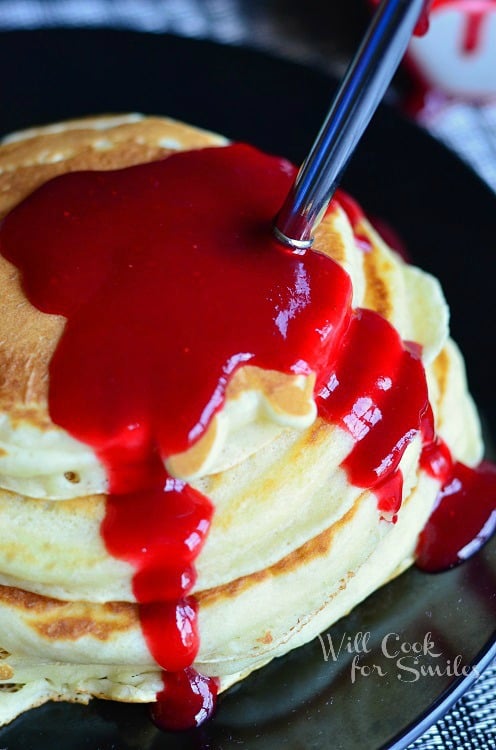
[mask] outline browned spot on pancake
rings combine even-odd
[[[89,495],[66,500],[51,503],[55,513],[61,512],[70,517],[78,516],[95,520],[96,522],[100,522],[104,518],[106,507],[106,495]],[[33,500],[35,503],[40,501]]]
[[[252,366],[244,366],[237,371],[229,382],[226,391],[226,401],[232,401],[238,398],[245,392],[254,392],[261,393],[269,404],[273,412],[282,416],[299,417],[310,417],[314,411],[313,393],[315,382],[315,374],[309,374],[302,383],[300,376],[289,375],[275,370],[266,370]],[[216,417],[211,422],[202,438],[187,450],[168,459],[167,468],[173,475],[187,477],[198,473],[206,463],[215,443],[218,434],[219,424]]]
[[[103,604],[94,604],[83,602],[67,602],[43,596],[15,588],[0,585],[0,599],[5,605],[21,610],[27,625],[47,639],[61,641],[77,640],[84,636],[90,636],[99,640],[108,640],[115,633],[139,628],[138,606],[132,603],[122,602],[114,602]]]
[[[1,664],[0,667],[0,680],[4,681],[5,680],[11,680],[14,675],[14,671],[10,665],[5,664]]]
[[[169,140],[177,143],[178,148],[186,149],[214,145],[216,141],[210,134],[200,132],[189,126],[157,118],[151,118],[103,129],[91,128],[91,117],[86,123],[82,122],[79,127],[55,133],[42,133],[29,138],[4,144],[0,148],[0,217],[37,187],[57,175],[76,170],[121,168],[167,156],[175,149],[163,148],[160,144]]]
[[[42,409],[37,405],[27,404],[24,407],[19,404],[14,404],[9,410],[9,416],[10,422],[13,428],[21,427],[24,425],[28,425],[42,431],[50,429],[54,429],[54,425],[49,418],[47,412]]]
[[[263,570],[244,576],[225,584],[194,594],[202,606],[209,606],[219,601],[235,598],[251,587],[271,577],[285,574],[297,569],[303,564],[315,558],[327,555],[331,547],[334,537],[341,529],[351,522],[357,510],[364,495],[361,495],[347,513],[333,525],[292,552],[273,565]]]
[[[0,171],[11,170],[22,164],[33,163],[45,163],[61,159],[82,150],[87,146],[91,146],[100,151],[108,150],[118,145],[133,143],[143,146],[165,146],[163,150],[195,148],[218,144],[218,138],[213,134],[199,130],[193,126],[166,118],[152,116],[121,123],[111,122],[115,115],[111,114],[66,121],[60,124],[56,130],[41,127],[18,133],[16,138],[2,144],[0,152]]]
[[[366,290],[363,306],[376,312],[386,318],[392,313],[392,304],[387,284],[384,278],[384,271],[387,271],[391,264],[380,257],[379,252],[376,246],[372,245],[372,249],[363,255],[363,266],[366,283]]]
[[[66,602],[32,593],[24,590],[12,587],[6,586],[0,584],[0,601],[9,606],[31,613],[44,612],[66,606]]]
[[[9,414],[16,424],[26,422],[44,430],[50,422],[46,409],[48,386],[48,365],[64,326],[64,319],[59,316],[43,314],[28,303],[22,290],[17,270],[0,255],[0,295],[1,303],[0,326],[0,410]]]
[[[289,375],[275,370],[266,370],[249,365],[240,368],[234,375],[227,386],[226,395],[227,399],[234,399],[246,391],[257,391],[262,392],[275,411],[280,413],[298,416],[305,416],[311,411],[315,378],[313,374],[306,377],[301,388],[296,382],[300,380],[300,376]]]
[[[336,428],[328,422],[318,417],[313,424],[305,431],[303,439],[299,441],[297,445],[294,447],[294,451],[297,454],[307,446],[310,445],[316,445],[324,442],[329,439],[329,434]]]
[[[334,214],[328,214],[324,219],[315,232],[315,236],[313,248],[325,254],[333,259],[338,263],[342,263],[346,257],[346,248],[341,234],[335,229],[334,224],[335,218]]]
[[[70,471],[66,471],[64,474],[64,478],[69,482],[74,484],[78,484],[81,480],[80,475],[76,472]]]
[[[273,639],[273,637],[270,631],[266,631],[266,632],[263,636],[256,639],[260,643],[268,645],[268,644],[272,643]]]
[[[0,218],[46,181],[61,174],[78,170],[115,169],[166,157],[173,149],[161,147],[169,141],[176,142],[178,149],[197,148],[216,145],[217,139],[192,127],[161,118],[150,118],[101,129],[92,128],[92,123],[102,118],[89,118],[62,132],[34,134],[26,139],[0,145]],[[64,318],[42,313],[30,305],[23,292],[17,270],[0,255],[0,297],[2,306],[0,320],[0,410],[13,416],[16,426],[23,422],[43,430],[53,427],[47,413],[48,365],[63,330]]]
[[[441,402],[446,394],[447,382],[450,366],[450,360],[446,348],[443,348],[432,364],[433,371],[438,384],[439,392],[438,398]]]
[[[19,166],[15,171],[0,173],[0,218],[37,188],[49,180],[59,175],[70,172],[84,170],[107,170],[129,166],[167,156],[170,151],[154,146],[131,142],[119,144],[107,150],[98,150],[90,146],[86,146],[60,161],[49,163],[29,163],[25,166]]]
[[[84,611],[73,615],[49,618],[44,621],[35,621],[34,626],[35,630],[49,640],[62,641],[74,641],[87,636],[102,641],[110,640],[116,633],[134,629],[139,626],[139,619],[137,613],[137,605],[122,603],[121,610],[115,611],[115,603],[111,604],[102,605],[85,615]]]
[[[5,449],[1,448],[0,449],[0,457],[8,455],[7,451]]]
[[[170,473],[176,476],[190,476],[198,472],[204,464],[212,450],[216,440],[218,431],[218,420],[215,415],[203,436],[186,451],[169,458],[167,466]]]

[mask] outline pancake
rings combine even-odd
[[[400,510],[379,512],[377,491],[351,482],[345,467],[356,443],[350,430],[316,414],[316,373],[294,374],[247,365],[239,367],[228,382],[223,406],[210,421],[202,437],[185,450],[163,458],[168,474],[209,498],[214,510],[208,537],[195,562],[197,576],[191,592],[197,602],[200,645],[192,666],[201,673],[219,678],[221,691],[266,663],[313,638],[413,562],[418,537],[432,511],[442,482],[421,466],[421,433],[410,436],[398,467],[402,477]],[[143,629],[142,606],[135,587],[135,565],[110,551],[101,530],[112,502],[107,468],[95,450],[53,421],[49,407],[49,367],[67,324],[63,316],[40,312],[29,301],[16,267],[0,256],[0,724],[47,700],[87,701],[93,696],[132,702],[153,702],[162,688],[162,669]],[[363,215],[355,224],[339,202],[331,208],[316,232],[314,249],[335,261],[351,278],[353,308],[371,310],[392,325],[403,341],[415,342],[421,352],[437,436],[445,442],[455,460],[475,467],[483,452],[478,415],[468,390],[463,358],[448,333],[448,309],[437,279],[410,265],[386,245]],[[168,119],[121,115],[75,121],[26,131],[8,137],[0,148],[0,216],[4,216],[38,187],[57,175],[80,170],[111,170],[169,157],[175,151],[227,146],[224,138]],[[366,252],[356,242],[357,233],[369,243]]]
[[[350,448],[350,438],[341,432],[341,452],[337,451],[338,431],[319,419],[303,433],[287,430],[271,443],[269,451],[259,451],[232,469],[195,482],[194,486],[210,498],[216,507],[208,541],[197,562],[198,576],[196,590],[210,589],[254,572],[253,565],[263,570],[281,560],[291,548],[295,549],[311,540],[347,513],[360,496],[360,489],[349,485],[340,464]],[[105,512],[105,495],[98,495],[51,503],[1,490],[0,497],[0,583],[28,587],[31,591],[68,600],[115,601],[135,601],[131,583],[134,570],[131,565],[110,555],[106,549],[99,531]],[[439,433],[448,437],[458,458],[468,463],[477,462],[480,450],[478,426],[472,403],[465,398],[466,384],[458,351],[450,341],[433,365],[431,379],[437,386],[436,410],[439,416]],[[453,401],[458,404],[458,419],[454,419]],[[460,415],[460,403],[465,409]]]
[[[0,327],[0,373],[0,486],[37,498],[68,499],[109,490],[105,469],[90,449],[54,425],[48,410],[48,366],[65,326],[62,316],[42,314],[25,300],[17,271],[0,255],[0,281],[3,293]],[[171,150],[225,144],[225,139],[172,122],[134,116],[70,122],[66,129],[50,126],[9,137],[0,152],[0,218],[14,205],[47,180],[67,171],[93,169],[111,169],[169,155]],[[305,428],[314,422],[316,411],[313,399],[314,377],[292,376],[248,366],[239,368],[229,384],[225,408],[213,418],[205,435],[183,455],[172,455],[165,465],[174,476],[191,479],[226,470],[271,441],[286,427]],[[403,339],[416,341],[422,345],[424,362],[428,362],[439,352],[447,336],[448,310],[438,282],[431,276],[402,262],[383,242],[368,223],[366,229],[372,240],[372,252],[365,254],[354,243],[353,230],[343,210],[332,212],[317,230],[314,248],[331,256],[351,275],[354,305],[376,310],[395,326]]]

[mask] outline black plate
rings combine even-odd
[[[53,703],[30,712],[0,732],[0,746],[9,750],[95,750],[228,749],[241,746],[247,750],[332,748],[344,750],[404,747],[440,716],[496,654],[496,542],[494,538],[479,555],[457,569],[433,577],[412,569],[374,595],[327,632],[335,647],[360,633],[371,634],[361,666],[377,669],[370,675],[359,674],[351,681],[354,645],[335,662],[325,660],[319,639],[266,667],[223,696],[215,718],[200,730],[182,735],[162,734],[148,721],[146,708],[95,701],[87,707]],[[0,92],[1,132],[91,113],[133,111],[168,114],[302,162],[327,109],[335,83],[322,73],[252,51],[166,36],[110,31],[51,30],[0,34],[0,69],[4,71]],[[404,239],[414,262],[440,276],[452,309],[452,331],[467,357],[471,387],[493,434],[496,421],[492,371],[487,365],[494,300],[493,282],[496,199],[477,177],[446,149],[388,108],[379,110],[348,170],[344,183],[370,213],[388,220]],[[413,660],[400,662],[383,654],[382,639],[392,633],[386,644],[407,648],[430,637],[432,645]],[[429,668],[442,674],[421,674]]]

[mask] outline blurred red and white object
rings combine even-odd
[[[424,36],[412,37],[404,63],[404,68],[409,74],[411,89],[405,95],[403,109],[456,152],[496,191],[496,0],[433,0],[430,5],[429,27]]]
[[[456,152],[496,191],[496,0],[425,0],[425,13],[417,31],[424,34],[412,38],[401,67],[407,79],[399,80],[396,94],[400,108]],[[365,0],[374,10],[381,0]],[[429,24],[424,23],[428,14]]]
[[[420,79],[419,83],[425,87],[454,98],[478,102],[496,99],[496,0],[433,0],[430,7],[428,32],[423,36],[413,37],[409,46],[407,64],[412,72]]]
[[[419,34],[412,37],[404,63],[422,92],[432,91],[444,96],[479,103],[496,99],[496,0],[426,0],[424,13],[418,28]],[[381,0],[369,0],[369,5],[378,6]]]

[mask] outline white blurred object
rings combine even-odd
[[[496,99],[496,0],[434,0],[431,5],[429,30],[424,36],[412,38],[409,48],[409,61],[425,86],[456,98],[477,102]]]
[[[465,101],[454,99],[449,99],[441,106],[427,107],[417,114],[417,121],[428,129],[430,133],[438,138],[451,148],[496,192],[496,98],[490,103],[481,104],[477,106]]]

